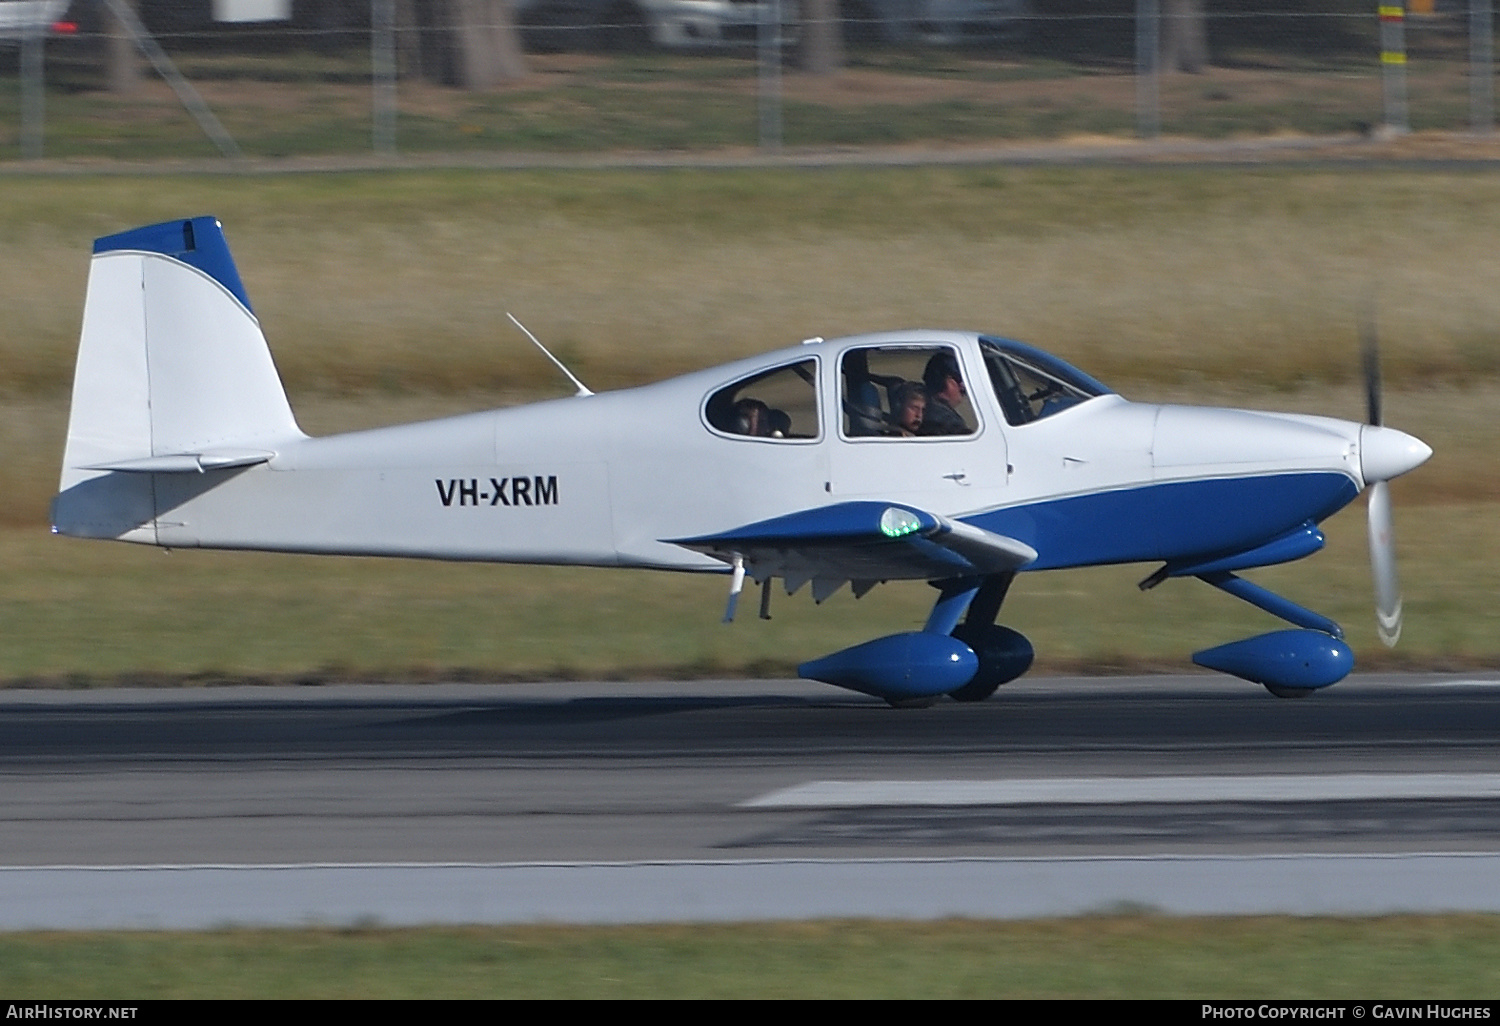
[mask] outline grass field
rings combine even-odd
[[[1042,923],[939,922],[924,924],[837,921],[800,924],[581,928],[549,927],[394,930],[223,931],[205,934],[37,934],[0,936],[0,990],[25,999],[342,998],[792,998],[918,998],[922,997],[1248,999],[1488,999],[1500,984],[1500,924],[1494,916],[1446,916],[1345,920],[1285,918],[1170,919],[1147,916],[1103,916]]]
[[[555,388],[556,374],[503,319],[511,309],[598,388],[630,384],[821,335],[906,325],[983,327],[1052,349],[1121,387],[1168,382],[1285,388],[1309,381],[1353,381],[1356,314],[1375,301],[1393,388],[1472,383],[1500,375],[1495,238],[1500,224],[1500,181],[1490,172],[1265,168],[1098,167],[785,171],[451,172],[274,176],[7,178],[0,205],[0,393],[61,395],[70,377],[89,243],[93,236],[158,219],[211,210],[222,218],[294,399],[310,393],[442,393]]]
[[[633,384],[805,338],[911,324],[984,327],[1053,349],[1134,397],[1361,416],[1354,327],[1358,310],[1376,294],[1388,382],[1387,419],[1434,444],[1435,459],[1394,488],[1407,603],[1407,637],[1393,656],[1373,644],[1361,503],[1329,522],[1329,551],[1256,577],[1347,624],[1363,665],[1490,665],[1499,661],[1495,414],[1500,402],[1499,180],[1491,174],[1397,169],[1111,168],[562,173],[439,172],[265,177],[7,178],[0,204],[0,502],[0,551],[9,642],[0,648],[0,680],[81,683],[185,675],[202,679],[594,675],[786,673],[800,658],[921,622],[931,597],[922,585],[887,585],[855,605],[847,592],[818,608],[804,595],[777,601],[773,623],[717,624],[722,581],[670,575],[145,550],[48,538],[44,513],[55,482],[90,238],[162,217],[213,210],[224,220],[304,428],[321,433],[477,409],[565,391],[556,373],[502,318],[512,309],[596,388]],[[1273,622],[1241,603],[1180,580],[1142,596],[1133,585],[1149,568],[1124,567],[1023,577],[1006,618],[1036,641],[1042,667],[1185,665],[1185,653]]]

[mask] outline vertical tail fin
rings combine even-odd
[[[302,436],[217,219],[201,217],[145,227],[96,240],[91,264],[58,501],[54,505],[54,525],[62,532],[119,538],[125,521],[141,526],[151,518],[150,473],[240,464],[268,459],[279,444]],[[106,488],[99,477],[118,479]],[[116,504],[113,512],[98,506]]]

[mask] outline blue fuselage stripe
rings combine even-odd
[[[1204,558],[1251,549],[1288,533],[1309,520],[1320,523],[1358,496],[1358,486],[1349,476],[1334,472],[1311,472],[1171,482],[1107,492],[1087,494],[1003,508],[961,518],[970,524],[1030,544],[1040,555],[1027,570],[1050,569],[1096,564]]]

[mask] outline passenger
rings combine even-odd
[[[913,437],[922,433],[925,413],[929,406],[926,389],[920,384],[915,382],[904,382],[891,389],[892,420],[893,424],[886,434],[893,437]]]
[[[943,350],[933,355],[925,366],[923,380],[929,400],[921,432],[925,436],[970,434],[972,429],[955,407],[966,398],[966,390],[956,358],[950,350]]]
[[[778,409],[770,409],[768,413],[768,422],[770,429],[770,437],[777,438],[785,438],[791,436],[791,417],[785,411]]]
[[[734,417],[732,430],[739,434],[760,437],[772,437],[772,427],[769,407],[762,401],[752,398],[744,398],[737,401],[732,408]]]

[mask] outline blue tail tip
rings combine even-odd
[[[94,255],[120,251],[148,252],[162,254],[192,266],[211,277],[235,296],[244,307],[254,313],[230,251],[220,221],[211,215],[158,223],[99,238],[94,242]]]

